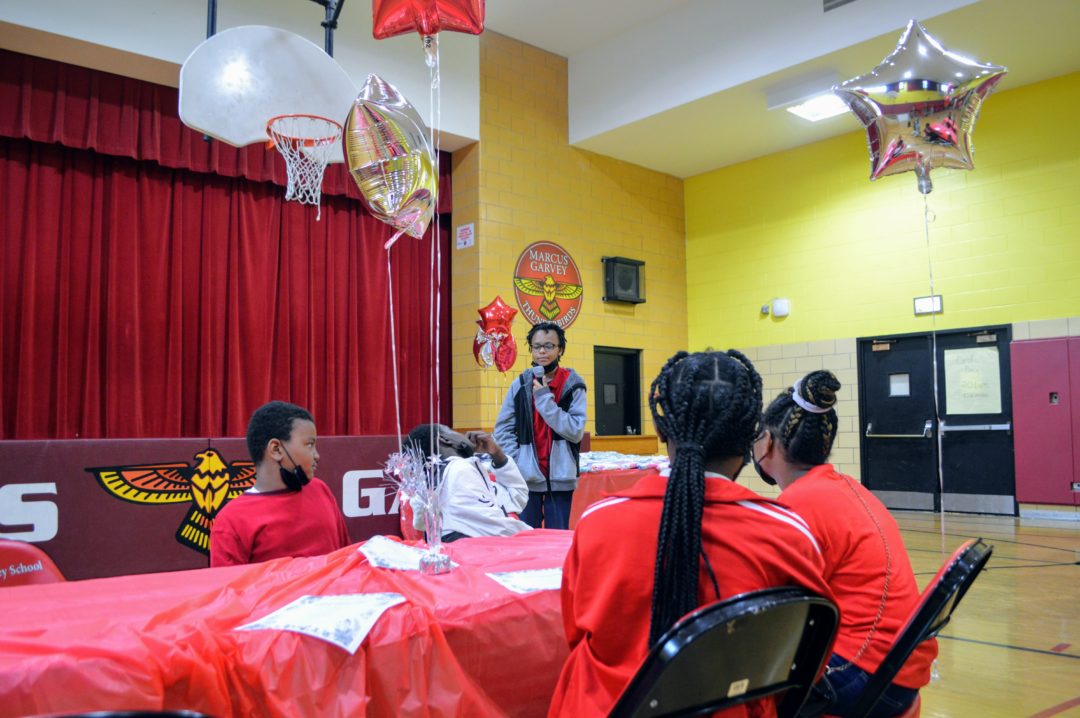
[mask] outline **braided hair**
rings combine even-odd
[[[676,447],[662,509],[655,565],[649,644],[653,645],[679,619],[698,606],[699,555],[703,559],[718,595],[719,587],[702,547],[701,530],[705,491],[705,465],[708,460],[746,456],[755,437],[762,405],[762,381],[749,360],[737,350],[725,352],[678,353],[669,359],[652,384],[648,402],[657,430],[664,440]]]
[[[818,370],[806,375],[797,385],[800,398],[812,406],[828,410],[823,413],[813,413],[799,406],[793,397],[794,387],[787,389],[776,398],[765,411],[763,419],[764,426],[780,444],[789,460],[797,464],[817,466],[825,463],[829,455],[837,433],[838,420],[835,408],[837,391],[842,387],[839,381],[829,370]]]

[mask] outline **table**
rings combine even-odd
[[[578,485],[573,496],[569,521],[569,529],[574,528],[586,508],[607,495],[629,487],[636,483],[639,479],[647,475],[656,473],[655,469],[624,469],[622,470],[608,470],[583,473],[579,476]]]
[[[0,716],[113,709],[192,709],[214,716],[543,716],[567,651],[558,590],[514,594],[487,576],[486,572],[561,567],[572,536],[567,531],[535,530],[513,536],[466,539],[451,544],[452,557],[462,565],[441,577],[374,568],[354,545],[323,557],[275,560],[259,565],[131,576],[0,590],[0,610],[5,627],[0,636]],[[320,640],[292,632],[230,630],[268,614],[304,595],[333,595],[361,592],[397,592],[408,600],[383,614],[355,654]]]

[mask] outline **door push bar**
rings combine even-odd
[[[1000,424],[984,424],[962,425],[947,425],[942,421],[941,430],[944,434],[945,432],[964,431],[1011,431],[1011,422]]]
[[[887,438],[891,439],[900,438],[913,438],[917,439],[926,438],[931,438],[932,430],[932,420],[927,419],[922,434],[872,434],[872,422],[868,422],[865,433],[865,437],[870,438]]]

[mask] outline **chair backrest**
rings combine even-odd
[[[637,718],[701,714],[786,691],[777,705],[778,716],[793,716],[805,700],[832,647],[839,620],[838,608],[829,600],[800,588],[780,588],[748,593],[706,606],[680,619],[653,647],[609,714],[613,718]]]
[[[63,574],[47,554],[35,545],[21,541],[0,539],[0,568],[4,569],[0,577],[0,588],[4,587],[61,582],[65,580]]]
[[[876,703],[919,644],[937,635],[949,621],[953,612],[991,556],[993,547],[984,543],[981,538],[964,542],[942,566],[935,577],[927,586],[913,614],[901,631],[896,641],[868,682],[853,710],[848,714],[848,718],[862,718],[869,715]]]

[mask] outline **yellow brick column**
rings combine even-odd
[[[515,368],[506,374],[478,367],[471,353],[478,309],[498,295],[516,309],[512,279],[517,259],[528,244],[544,240],[560,244],[573,256],[585,287],[580,317],[567,329],[568,347],[563,363],[582,375],[590,390],[588,431],[593,431],[593,352],[596,345],[642,349],[642,433],[652,433],[644,392],[666,358],[687,342],[685,236],[682,180],[568,146],[566,59],[487,30],[480,38],[480,143],[454,153],[454,226],[475,223],[475,246],[464,250],[452,249],[452,331],[453,425],[491,429],[510,381],[530,363],[523,341],[530,325],[518,314],[512,326],[520,353]],[[636,305],[603,303],[602,256],[625,256],[646,261],[647,303]]]

